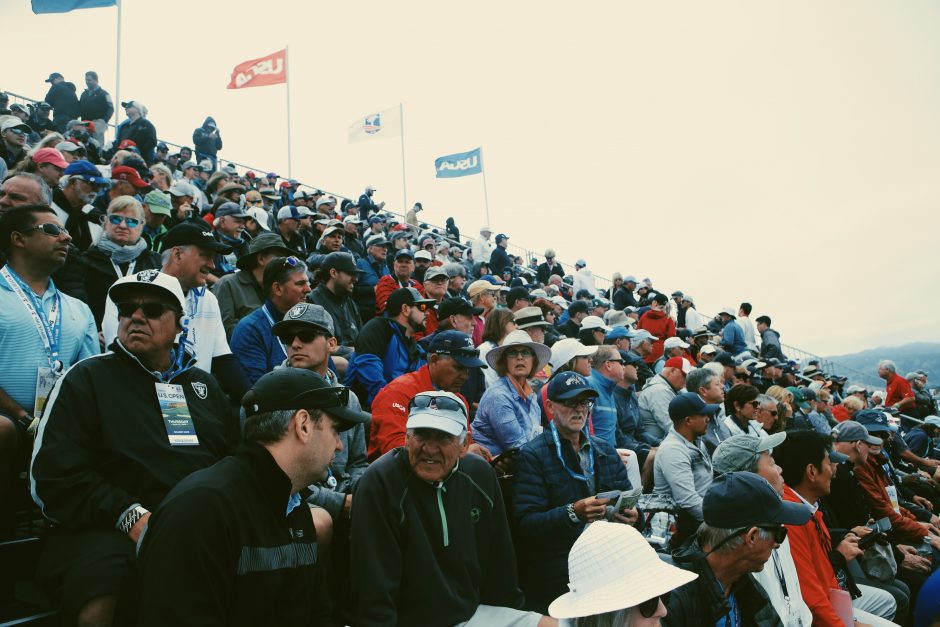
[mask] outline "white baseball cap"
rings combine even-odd
[[[108,292],[108,297],[115,303],[120,302],[124,294],[142,289],[149,290],[170,296],[178,302],[182,312],[186,313],[186,300],[177,277],[152,269],[130,274],[119,279],[111,286]]]
[[[255,220],[265,231],[269,231],[270,227],[268,225],[268,213],[261,207],[252,207],[246,211],[249,217]]]
[[[690,345],[682,340],[680,337],[673,337],[667,338],[664,342],[664,349],[666,350],[677,347],[688,348]]]
[[[566,338],[555,342],[551,348],[551,356],[549,363],[554,370],[563,366],[575,357],[588,357],[594,354],[598,348],[597,346],[586,346],[576,339],[570,338]]]

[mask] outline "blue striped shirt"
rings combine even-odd
[[[40,336],[29,312],[7,282],[0,277],[0,387],[28,413],[33,414],[38,368],[49,367],[49,359],[43,340]],[[60,292],[61,300],[61,327],[59,357],[66,369],[80,360],[100,352],[97,332],[93,316],[88,306],[79,300]],[[41,302],[46,315],[50,314],[57,291],[52,281],[42,297],[36,296]]]

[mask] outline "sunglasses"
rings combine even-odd
[[[769,532],[773,534],[772,539],[776,544],[780,544],[787,538],[787,528],[784,526],[768,526],[754,525],[759,529]],[[730,535],[711,548],[710,553],[714,553],[722,546],[737,537],[743,535],[749,531],[752,527],[744,527],[736,530]]]
[[[20,129],[16,128],[12,128],[7,130],[17,136],[24,136],[28,134],[24,131]]]
[[[534,358],[533,352],[527,349],[510,349],[505,351],[505,355],[508,359],[521,358]]]
[[[53,237],[57,237],[61,235],[70,235],[67,229],[54,223],[44,223],[24,230],[19,232],[24,233],[24,234],[33,231],[40,231],[45,234]]]
[[[590,409],[594,405],[594,401],[590,399],[584,398],[580,399],[576,398],[574,399],[568,399],[560,401],[562,405],[570,409],[573,409],[583,407]]]
[[[427,311],[428,307],[428,303],[413,303],[415,304],[410,304],[411,307],[416,308],[420,311],[423,312]]]
[[[650,618],[654,615],[658,608],[661,598],[665,605],[665,601],[668,597],[668,592],[667,595],[657,596],[647,600],[641,603],[636,606],[641,615],[645,618]]]
[[[619,358],[614,358],[616,359],[608,359],[607,362],[613,362],[618,363],[622,365],[625,365],[625,361],[623,359]]]
[[[141,220],[137,219],[114,214],[110,214],[108,217],[109,222],[113,225],[117,226],[125,223],[129,229],[133,229],[140,225]]]
[[[463,403],[457,400],[444,396],[439,396],[423,395],[419,394],[409,401],[409,413],[415,409],[430,409],[446,411],[455,411],[460,412],[463,416],[467,417],[467,410]]]
[[[747,403],[756,409],[759,408],[760,404],[761,403],[756,400],[755,400],[747,402]]]
[[[303,343],[310,343],[321,337],[328,338],[332,336],[326,332],[310,329],[301,329],[303,330],[292,331],[288,330],[280,334],[279,338],[287,344],[291,344],[295,339],[299,339]]]
[[[778,411],[776,410],[769,410],[765,409],[761,411],[764,411],[772,416],[776,416],[778,415]]]
[[[332,387],[319,388],[302,393],[294,397],[291,402],[292,406],[307,408],[313,408],[346,407],[349,399],[349,388],[344,386],[336,386]]]
[[[283,265],[287,265],[293,267],[299,266],[297,265],[301,263],[297,257],[293,256],[286,257],[282,257],[275,260],[274,262]]]
[[[130,318],[136,311],[141,310],[144,316],[149,319],[156,319],[162,316],[165,311],[175,311],[176,307],[159,302],[148,301],[144,302],[136,302],[129,301],[116,303],[119,317]]]

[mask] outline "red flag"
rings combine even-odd
[[[227,89],[236,89],[263,86],[286,83],[286,49],[271,54],[262,58],[246,61],[236,66],[232,72],[231,79]]]

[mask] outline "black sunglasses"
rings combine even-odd
[[[119,317],[130,318],[138,309],[141,310],[144,316],[149,319],[156,319],[162,316],[165,311],[176,311],[176,307],[159,302],[148,301],[146,302],[138,302],[128,301],[124,302],[116,303]]]
[[[24,234],[33,231],[40,231],[47,235],[54,237],[57,237],[63,234],[68,235],[68,230],[54,223],[45,223],[19,231]]]
[[[645,618],[651,618],[657,610],[660,602],[662,599],[664,604],[668,598],[668,593],[664,595],[654,597],[643,602],[636,606],[641,615]]]
[[[294,339],[298,339],[303,343],[310,343],[320,337],[328,338],[332,336],[328,332],[311,329],[290,330],[290,329],[279,334],[279,338],[287,344],[293,343]]]
[[[446,411],[457,411],[466,417],[467,411],[463,403],[450,397],[443,396],[419,395],[413,397],[409,403],[409,411],[416,409],[434,409]]]
[[[349,388],[344,386],[334,386],[330,387],[319,388],[302,393],[294,397],[291,402],[292,406],[307,408],[327,408],[340,406],[347,407],[349,396]]]
[[[762,530],[773,533],[773,542],[780,544],[787,538],[787,528],[781,525],[777,526],[769,526],[755,525],[737,529],[730,535],[711,548],[709,552],[713,553],[726,544],[735,538],[744,534],[749,531],[752,527],[756,527]]]

